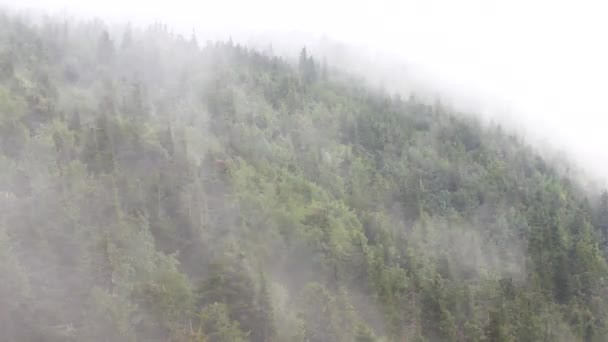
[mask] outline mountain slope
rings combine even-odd
[[[201,48],[195,38],[183,39],[159,24],[142,32],[128,28],[109,32],[102,23],[42,19],[37,22],[3,14],[0,23],[0,81],[0,328],[9,341],[391,341],[601,341],[607,339],[606,264],[603,249],[608,223],[608,197],[591,206],[584,193],[517,137],[444,107],[369,90],[361,81],[332,69],[303,53],[296,64],[228,43],[208,43]]]

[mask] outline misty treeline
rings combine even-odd
[[[0,331],[1,341],[313,341],[605,341],[608,337],[606,238],[608,230],[608,194],[585,193],[576,182],[560,173],[520,139],[495,125],[486,126],[439,103],[431,105],[374,90],[302,50],[299,60],[290,61],[227,42],[205,43],[175,35],[161,24],[146,29],[108,28],[100,21],[80,22],[58,18],[31,18],[2,14],[0,18]]]

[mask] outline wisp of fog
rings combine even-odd
[[[365,56],[370,68],[359,67],[356,71],[370,77],[403,87],[396,78],[400,75],[420,79],[443,97],[487,115],[508,121],[520,131],[526,131],[533,140],[543,142],[556,150],[563,150],[593,176],[604,182],[608,168],[608,135],[604,134],[608,109],[602,84],[608,77],[608,48],[602,42],[608,29],[605,4],[600,1],[512,1],[497,3],[478,0],[452,1],[378,1],[371,4],[346,1],[316,1],[298,2],[274,0],[250,1],[127,1],[25,0],[17,2],[2,0],[0,4],[19,9],[41,9],[55,13],[96,17],[112,22],[128,22],[143,26],[156,22],[166,23],[177,32],[189,36],[193,30],[210,39],[226,39],[231,36],[242,43],[273,44],[276,51],[295,55],[303,44],[317,45],[322,35],[343,43],[359,56]],[[394,71],[408,69],[406,74]]]

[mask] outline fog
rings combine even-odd
[[[392,76],[386,82],[390,86],[396,79],[421,80],[444,98],[455,98],[454,103],[465,103],[476,111],[512,123],[520,132],[527,131],[532,139],[546,143],[556,150],[564,150],[572,160],[595,177],[603,179],[608,170],[608,135],[604,134],[608,105],[604,99],[604,82],[608,77],[608,52],[603,40],[608,28],[605,6],[601,1],[534,1],[513,1],[498,3],[472,0],[460,1],[379,1],[369,4],[346,1],[313,1],[301,2],[272,0],[254,1],[191,1],[179,0],[168,2],[120,1],[84,2],[73,0],[1,0],[0,4],[19,9],[35,9],[70,15],[101,18],[110,22],[144,25],[159,21],[168,24],[174,31],[189,35],[194,31],[198,36],[213,39],[233,38],[244,43],[272,43],[276,53],[298,53],[297,45],[329,39],[349,48],[373,65],[359,65],[356,71],[377,77]]]
[[[28,57],[40,38],[50,45],[49,74],[11,67],[17,86],[0,88],[1,109],[35,128],[6,119],[6,158],[0,153],[0,269],[10,281],[0,291],[0,328],[15,326],[18,333],[52,334],[58,342],[81,335],[104,340],[143,336],[160,341],[166,336],[199,337],[212,319],[227,318],[227,307],[234,305],[231,320],[244,322],[242,336],[224,340],[274,340],[336,340],[316,335],[330,321],[335,336],[364,333],[412,337],[426,329],[430,341],[444,340],[428,322],[452,322],[442,298],[478,305],[478,312],[457,314],[480,323],[479,329],[498,325],[491,316],[500,293],[516,304],[515,287],[532,308],[527,294],[545,283],[556,294],[546,302],[563,304],[571,297],[603,287],[604,262],[599,235],[608,240],[608,198],[579,199],[567,178],[562,182],[517,138],[503,133],[502,125],[524,137],[549,158],[564,157],[603,181],[608,171],[608,139],[603,132],[608,106],[603,102],[601,81],[608,77],[607,52],[600,45],[605,26],[600,5],[511,2],[493,6],[481,1],[431,1],[377,2],[367,5],[340,2],[229,1],[225,2],[63,1],[0,1],[0,7],[35,12],[28,25],[47,14],[56,22],[31,35],[19,26],[9,45],[20,53],[14,59],[36,71],[48,61]],[[57,118],[45,125],[44,110],[27,112],[11,96],[32,83],[49,84],[48,75],[62,85],[47,96],[57,103]],[[567,318],[549,305],[536,313],[553,336],[574,340]],[[502,124],[480,133],[478,122],[457,119],[444,105]],[[377,88],[416,98],[383,102],[373,98]],[[336,68],[359,77],[344,91],[330,82],[348,78]],[[315,101],[316,66],[327,100]],[[230,41],[264,52],[260,55],[229,43],[205,44],[212,40]],[[303,45],[314,58],[299,58],[298,73],[293,70]],[[191,319],[198,308],[202,310],[198,333]],[[70,36],[61,18],[75,18]],[[454,324],[453,333],[464,334],[465,321]],[[391,305],[404,309],[403,316],[390,316]],[[486,144],[490,159],[473,151]],[[154,326],[152,318],[177,325]],[[355,137],[362,142],[355,149],[349,141]],[[287,56],[289,62],[263,55]],[[428,308],[437,308],[438,316],[428,315]],[[544,279],[547,268],[556,276]]]

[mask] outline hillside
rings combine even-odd
[[[488,126],[438,103],[433,105],[375,90],[302,51],[299,61],[289,61],[227,42],[203,42],[174,35],[161,24],[145,30],[107,28],[101,21],[79,22],[57,18],[31,19],[0,13],[0,329],[4,341],[226,341],[608,341],[607,267],[605,253],[608,228],[608,195],[604,192],[599,203],[556,169],[522,139],[494,125]]]

